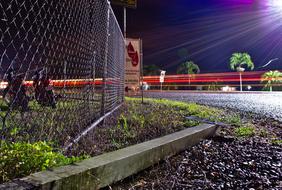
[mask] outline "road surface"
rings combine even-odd
[[[144,93],[145,97],[158,98],[165,98],[169,99],[182,101],[193,102],[205,105],[226,108],[234,109],[239,111],[250,112],[258,114],[262,116],[269,117],[273,118],[282,122],[282,93],[255,92],[237,93],[215,93],[180,91],[168,92],[162,91],[164,92],[148,92],[150,91]]]

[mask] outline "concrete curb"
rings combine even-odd
[[[145,169],[157,163],[161,160],[168,156],[174,155],[198,143],[203,139],[214,135],[217,128],[215,125],[204,124],[196,127],[186,129],[166,136],[149,141],[112,152],[108,153],[88,159],[74,165],[70,165],[57,168],[51,171],[45,171],[33,174],[20,180],[13,182],[13,189],[19,189],[23,190],[30,189],[55,190],[78,189],[84,190],[91,189],[98,189],[109,185]],[[32,185],[36,188],[28,188],[21,184],[27,184]],[[0,189],[4,187],[9,190],[9,184],[6,184],[6,186],[0,185]]]

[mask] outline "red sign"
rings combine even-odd
[[[141,69],[140,65],[141,65],[140,61],[141,43],[140,39],[126,39],[126,56],[125,75],[125,84],[126,88],[136,91],[139,89],[140,83],[140,69]]]
[[[139,61],[139,56],[137,50],[135,50],[131,42],[130,41],[127,47],[127,51],[128,55],[131,59],[131,62],[134,67],[136,67],[138,65]]]

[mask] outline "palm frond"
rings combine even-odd
[[[252,70],[254,69],[254,63],[252,61],[251,56],[247,53],[233,53],[230,59],[230,68],[233,70],[235,70],[239,67],[243,67],[241,66],[245,65]]]

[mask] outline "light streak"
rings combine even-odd
[[[212,73],[196,74],[190,75],[186,74],[172,75],[165,75],[164,86],[173,86],[179,84],[183,86],[189,82],[192,84],[189,86],[205,86],[208,84],[201,84],[206,83],[214,84],[219,86],[223,86],[227,83],[239,82],[240,81],[238,72],[227,72],[223,73]],[[79,79],[57,80],[51,80],[51,86],[56,87],[82,87],[88,85],[102,85],[104,81],[100,78],[95,79]],[[243,78],[243,82],[261,83],[261,76],[267,71],[254,71],[250,72],[246,72],[242,73]],[[160,84],[160,76],[144,76],[143,79],[148,85],[152,86],[156,86]],[[119,84],[120,79],[116,78],[106,78],[106,84],[110,85],[114,85]],[[9,83],[3,80],[0,84],[0,89],[6,88]],[[32,87],[33,81],[24,81],[24,85]],[[252,86],[257,86],[257,85],[261,86],[261,84],[252,84]],[[215,84],[217,83],[223,83],[221,84]],[[280,80],[282,81],[282,77]],[[227,84],[230,86],[232,85]]]
[[[274,61],[279,60],[279,58],[274,58],[276,59],[271,59],[268,63],[258,68],[263,68],[268,66],[269,65]]]
[[[238,82],[240,81],[238,72],[228,72],[224,73],[211,73],[199,74],[187,75],[189,74],[182,75],[184,74],[178,75],[166,75],[164,82],[165,84],[178,83],[189,83],[187,82],[194,83],[223,83],[234,82]],[[242,73],[243,81],[244,82],[255,82],[260,83],[261,81],[261,76],[267,71],[255,71],[251,72],[246,72]],[[159,78],[159,76],[145,76],[144,78],[144,82],[147,82],[149,85],[158,84],[160,83]]]

